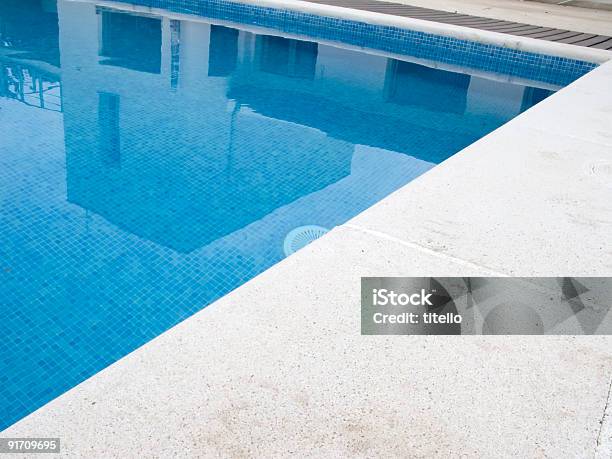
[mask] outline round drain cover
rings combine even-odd
[[[312,225],[307,225],[298,227],[290,231],[286,236],[284,242],[284,251],[286,257],[292,254],[327,233],[329,230],[320,226]]]

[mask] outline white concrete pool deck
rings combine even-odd
[[[612,62],[608,62],[404,187],[360,215],[50,403],[3,432],[4,437],[60,437],[63,457],[276,457],[294,454],[300,457],[612,457],[612,336],[474,337],[360,336],[360,276],[461,276],[493,274],[531,276],[612,276]]]

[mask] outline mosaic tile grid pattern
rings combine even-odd
[[[342,222],[414,177],[431,168],[433,164],[402,155],[385,159],[384,152],[363,154],[364,165],[351,172],[354,146],[342,141],[330,141],[324,136],[309,140],[306,147],[310,155],[322,154],[326,162],[313,170],[316,187],[332,186],[325,190],[315,191],[273,211],[264,218],[192,252],[185,253],[144,238],[135,230],[128,231],[120,226],[140,213],[155,212],[153,208],[133,209],[133,196],[127,188],[138,194],[147,194],[153,184],[135,171],[129,172],[132,183],[115,192],[125,201],[122,209],[115,205],[107,219],[95,212],[107,207],[110,179],[90,174],[102,164],[89,156],[86,148],[64,152],[61,136],[61,121],[53,120],[59,131],[44,139],[46,155],[36,155],[36,146],[31,144],[12,157],[2,154],[0,181],[6,193],[19,199],[4,200],[1,206],[0,258],[3,262],[0,270],[3,318],[0,322],[0,402],[2,412],[1,429],[112,363],[284,258],[282,247],[285,235],[298,226],[316,223],[329,228]],[[278,127],[250,119],[246,115],[237,133],[243,140],[241,148],[251,153],[258,148],[262,157],[249,157],[262,168],[266,156],[275,152],[261,149],[262,138],[271,135],[278,139]],[[208,188],[220,191],[212,176],[205,176],[197,183],[180,182],[168,200],[172,200],[169,210],[178,210],[196,194]],[[151,155],[147,153],[139,156],[137,168],[154,170],[162,177],[169,167],[180,167],[179,161],[169,164],[163,154]],[[198,222],[177,221],[172,224],[181,231],[181,238],[199,240],[205,228]],[[287,180],[274,180],[277,197],[296,195],[288,173]],[[252,202],[244,194],[238,204],[252,209],[262,205],[251,192]],[[278,156],[286,155],[293,145],[287,140],[274,147]],[[161,228],[170,217],[162,211],[155,214]],[[70,136],[87,136],[83,126],[70,132]],[[194,150],[188,160],[197,162],[203,152]],[[333,185],[335,179],[345,179],[345,184]],[[0,103],[4,110],[12,110],[11,105]],[[259,135],[251,136],[252,129],[258,129]]]
[[[587,73],[598,65],[589,62],[522,51],[399,28],[395,27],[374,25],[356,21],[320,16],[288,10],[276,9],[219,0],[134,0],[129,3],[240,23],[272,28],[289,33],[304,35],[318,39],[337,41],[357,46],[364,47],[472,68],[484,71],[504,74],[564,86]]]
[[[305,224],[331,228],[342,223],[549,95],[549,91],[490,81],[327,46],[210,27],[201,23],[164,24],[170,28],[162,34],[156,22],[125,17],[107,34],[98,34],[99,13],[91,3],[66,2],[61,10],[61,77],[62,113],[23,103],[10,89],[20,81],[13,77],[0,100],[0,337],[0,429],[6,427],[234,289],[284,258],[283,245],[286,235]],[[155,42],[147,52],[128,54],[142,35],[141,28],[148,28],[169,40],[161,45],[171,51],[164,62]],[[243,45],[209,53],[212,33],[238,37]],[[190,30],[199,40],[179,40],[183,30]],[[291,66],[280,58],[294,52]],[[181,61],[182,53],[202,58]],[[257,49],[269,51],[258,56],[247,54]],[[73,28],[73,21],[92,25]]]

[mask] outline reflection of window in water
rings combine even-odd
[[[209,76],[228,76],[235,70],[237,61],[238,47],[238,40],[239,30],[222,26],[211,25],[210,30],[209,60],[208,73]]]
[[[102,161],[106,164],[115,167],[119,167],[121,158],[120,149],[119,103],[121,98],[116,94],[106,93],[99,93],[98,117],[100,150],[102,157]]]
[[[260,58],[260,69],[265,72],[287,76],[308,79],[313,79],[315,74],[318,51],[318,47],[317,43],[308,42],[273,36],[260,36],[258,39],[258,46]]]
[[[100,17],[99,56],[106,58],[99,63],[109,65],[151,73],[160,73],[161,63],[161,20],[157,18],[144,16],[137,16],[132,14],[101,9],[96,10]]]
[[[56,2],[51,0],[0,0],[0,47],[5,51],[10,51],[11,58],[45,62],[55,67],[59,67],[59,34]]]
[[[546,98],[554,92],[549,90],[539,88],[531,87],[527,87],[524,92],[521,107],[521,112],[526,110],[531,107],[540,102]]]
[[[435,69],[407,62],[390,59],[388,60],[385,87],[385,97],[387,101],[403,105],[413,105],[436,111],[455,113],[464,113],[466,106],[467,94],[471,76],[467,75]]]

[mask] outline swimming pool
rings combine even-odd
[[[281,30],[253,31],[248,25],[273,26],[279,15],[241,10],[193,11],[187,2],[154,2],[162,9],[126,12],[118,2],[111,7],[91,2],[7,1],[0,6],[1,31],[0,132],[0,292],[3,319],[0,323],[0,428],[6,427],[275,264],[313,236],[342,223],[493,130],[592,68],[591,64],[554,59],[559,68],[530,63],[540,58],[516,53],[516,60],[494,65],[472,49],[438,50],[424,37],[426,48],[401,48],[420,38],[386,38],[355,37],[341,27],[320,38],[330,26],[302,18],[312,30],[283,18]],[[176,12],[208,14],[206,18],[177,16]],[[243,25],[216,21],[234,18]]]

